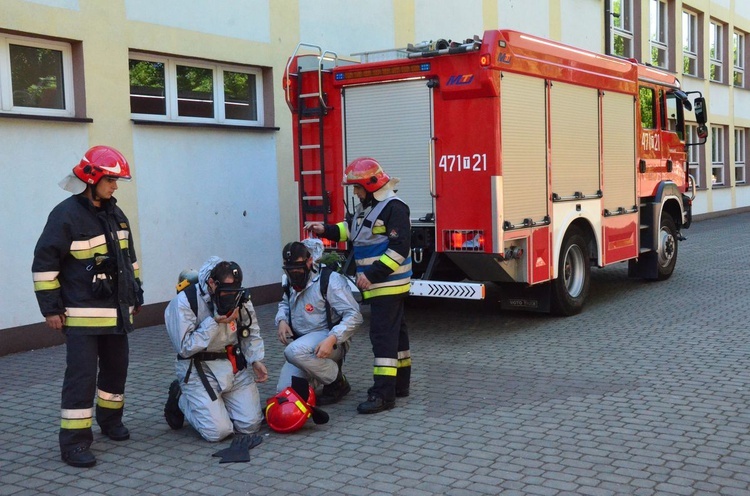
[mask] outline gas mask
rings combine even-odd
[[[289,262],[284,265],[283,269],[291,285],[296,291],[300,291],[305,288],[311,271],[307,264],[307,261],[301,261],[299,262]]]
[[[249,288],[242,288],[232,284],[220,284],[216,289],[211,296],[212,301],[218,315],[228,316],[237,308],[250,300]]]

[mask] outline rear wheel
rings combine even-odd
[[[570,229],[566,234],[563,242],[558,264],[557,278],[552,281],[551,296],[551,311],[558,315],[568,316],[580,313],[589,292],[590,280],[590,266],[588,254],[587,241],[584,235],[576,229]]]
[[[672,274],[676,265],[678,249],[677,230],[672,216],[662,212],[658,237],[657,260],[657,280],[667,280]]]

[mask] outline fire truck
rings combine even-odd
[[[512,30],[490,30],[461,42],[439,40],[394,51],[395,57],[378,52],[362,53],[363,61],[353,62],[315,45],[300,44],[288,62],[283,80],[286,101],[292,113],[295,179],[298,184],[300,234],[308,221],[339,222],[353,211],[354,193],[342,185],[344,167],[353,159],[365,155],[377,159],[390,176],[400,178],[397,195],[410,206],[412,225],[413,296],[484,299],[488,284],[498,285],[501,307],[573,315],[581,311],[589,292],[591,267],[628,262],[628,276],[654,280],[669,279],[675,268],[682,229],[690,227],[695,185],[687,166],[687,147],[705,143],[707,114],[704,98],[697,92],[682,91],[676,76],[634,60],[603,55]],[[686,142],[686,123],[690,120],[698,137],[693,143]],[[346,251],[345,244],[331,244],[327,248]]]

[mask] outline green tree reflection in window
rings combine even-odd
[[[213,70],[211,69],[177,65],[176,72],[177,70],[178,115],[183,116],[214,118],[213,91]]]
[[[230,71],[224,71],[225,115],[227,119],[250,120],[257,120],[256,89],[256,76],[253,74],[242,73]]]
[[[65,109],[63,81],[62,51],[11,44],[9,46],[11,73],[11,82],[13,93],[13,106],[55,109]]]

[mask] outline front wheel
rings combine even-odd
[[[565,316],[575,315],[581,312],[589,291],[590,281],[590,266],[588,254],[588,244],[585,236],[576,229],[570,229],[564,238],[558,264],[557,278],[552,281],[551,296],[551,309],[554,314]]]
[[[658,237],[657,260],[657,280],[667,280],[672,274],[676,265],[678,249],[677,231],[674,220],[671,215],[662,212]]]

